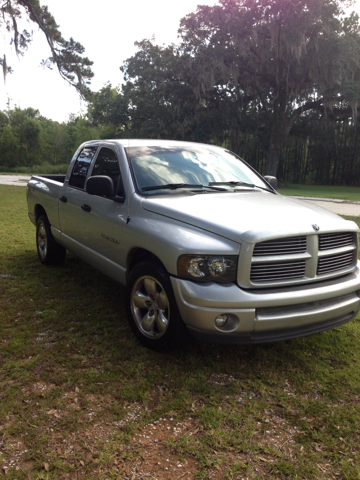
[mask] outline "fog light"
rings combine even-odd
[[[219,315],[215,320],[215,325],[220,328],[225,326],[228,320],[228,316],[225,314],[221,314],[223,315]]]

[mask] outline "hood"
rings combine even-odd
[[[325,209],[308,202],[262,191],[249,190],[249,191],[218,193],[205,193],[193,195],[181,194],[151,197],[142,200],[142,206],[145,210],[177,220],[217,234],[236,242],[256,243],[281,237],[315,234],[343,231],[359,231],[357,225]]]

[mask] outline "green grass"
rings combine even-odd
[[[305,196],[313,197],[332,198],[336,198],[345,200],[356,201],[360,201],[360,187],[332,186],[328,186],[287,184],[278,188],[279,193],[284,195]]]
[[[63,267],[44,267],[38,261],[35,249],[35,230],[28,219],[24,188],[0,185],[0,476],[13,479],[178,479],[330,479],[360,479],[360,321],[355,320],[339,328],[308,337],[262,346],[218,346],[192,342],[182,350],[161,354],[141,347],[130,331],[124,316],[124,289],[68,253]]]

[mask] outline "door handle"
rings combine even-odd
[[[61,202],[66,203],[67,201],[67,197],[63,196],[62,195],[59,199]]]
[[[84,211],[89,212],[91,211],[91,206],[87,205],[88,204],[84,204],[82,205],[81,206],[81,207]]]

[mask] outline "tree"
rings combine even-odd
[[[119,137],[164,138],[209,142],[215,138],[214,132],[222,131],[221,123],[227,124],[229,117],[229,105],[226,101],[210,94],[207,99],[197,99],[193,89],[186,75],[187,67],[179,50],[173,45],[165,47],[154,44],[152,40],[144,40],[136,43],[138,50],[135,55],[126,60],[121,68],[125,79],[125,84],[120,88],[114,88],[109,84],[105,85],[101,90],[93,95],[87,113],[89,120],[95,125],[101,126],[100,135],[104,138]]]
[[[87,116],[93,125],[102,125],[101,138],[114,138],[123,137],[122,133],[127,132],[128,122],[129,124],[128,107],[128,99],[125,98],[119,88],[113,88],[109,82],[98,92],[93,93],[91,100],[88,106]]]
[[[128,112],[131,123],[131,129],[139,136],[145,138],[177,138],[184,139],[189,138],[193,118],[195,114],[196,99],[194,94],[182,77],[182,64],[176,47],[172,45],[165,47],[155,45],[152,40],[144,40],[136,43],[139,51],[133,56],[125,61],[121,69],[127,82],[123,87],[123,94],[129,105]]]
[[[19,135],[20,141],[26,157],[24,160],[29,164],[35,164],[40,150],[40,134],[41,128],[39,124],[36,120],[26,117],[19,130]]]
[[[47,6],[41,6],[38,0],[3,0],[0,10],[0,25],[10,36],[10,43],[13,44],[17,55],[23,55],[32,39],[30,34],[26,29],[19,31],[18,22],[24,18],[38,26],[43,33],[45,37],[52,55],[41,63],[50,68],[56,66],[61,76],[71,85],[75,87],[84,98],[88,96],[90,92],[88,86],[93,75],[91,68],[92,62],[88,58],[83,56],[84,52],[84,47],[72,38],[68,41],[63,38],[54,18],[49,11]],[[5,51],[0,61],[0,65],[2,66],[4,78],[13,71],[7,63]]]
[[[189,14],[182,20],[179,32],[183,39],[182,50],[187,57],[193,85],[198,97],[216,89],[224,92],[247,115],[256,117],[258,123],[267,133],[268,156],[267,163],[267,173],[275,176],[281,149],[296,121],[307,111],[317,109],[324,115],[339,108],[341,115],[348,116],[355,112],[360,96],[360,38],[357,16],[342,20],[339,0],[222,0],[215,7],[199,6],[196,12]]]
[[[18,158],[18,153],[20,148],[19,141],[17,137],[14,133],[12,127],[8,123],[2,131],[0,137],[0,165],[2,166],[11,167],[15,166]]]
[[[6,158],[8,166],[29,165],[34,164],[38,158],[40,150],[40,139],[41,127],[39,123],[39,111],[32,108],[28,108],[23,110],[17,107],[13,110],[9,110],[6,116],[8,124],[3,131],[4,135],[3,142],[3,147],[6,151]]]

